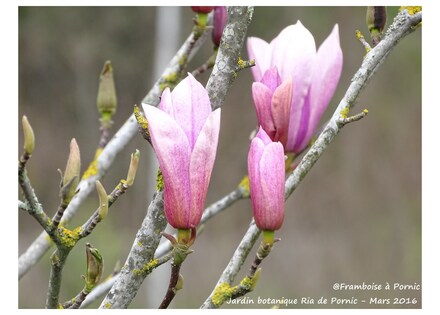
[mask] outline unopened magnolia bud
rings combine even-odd
[[[135,153],[132,153],[131,157],[131,161],[128,172],[127,176],[126,181],[127,186],[131,186],[133,184],[137,171],[140,157],[140,153],[139,150],[136,149]]]
[[[24,136],[24,149],[26,153],[26,154],[30,156],[33,152],[35,147],[35,138],[33,130],[26,116],[22,116],[22,125]]]
[[[216,6],[214,10],[213,26],[212,37],[212,41],[217,48],[220,44],[221,39],[223,32],[224,29],[227,22],[228,13],[227,12],[227,8],[224,6]]]
[[[99,211],[98,209],[99,216],[101,220],[105,219],[108,213],[108,196],[103,185],[99,182],[101,181],[96,181],[96,188],[98,193],[99,199]]]
[[[382,34],[386,24],[387,15],[386,6],[368,6],[367,11],[366,20],[372,41],[373,47],[377,45],[380,41],[382,37]]]
[[[68,159],[63,177],[62,186],[62,198],[65,203],[69,203],[75,194],[79,182],[80,174],[80,169],[81,165],[80,158],[80,153],[79,148],[75,139],[73,138],[70,144],[70,151]]]
[[[210,13],[214,8],[214,6],[191,6],[191,10],[192,8],[193,12],[198,13]]]
[[[86,246],[87,271],[86,278],[85,276],[86,287],[89,291],[99,283],[103,270],[103,259],[101,255],[97,249],[92,247],[91,243],[87,243]]]
[[[97,99],[97,106],[103,120],[110,120],[113,115],[116,111],[117,105],[117,100],[115,87],[113,75],[113,71],[112,66],[110,61],[106,61],[104,65],[100,75],[98,92]]]

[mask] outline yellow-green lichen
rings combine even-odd
[[[72,231],[63,227],[59,227],[58,230],[58,236],[60,243],[66,247],[71,248],[76,244],[79,239],[79,235],[82,230],[81,226]]]
[[[347,118],[350,109],[347,107],[346,107],[342,109],[340,113],[340,117],[344,119]]]
[[[401,6],[399,10],[400,11],[407,10],[408,14],[413,15],[417,13],[422,11],[422,6]]]
[[[103,149],[104,148],[98,148],[95,153],[95,156],[93,160],[90,164],[86,171],[84,173],[82,177],[82,180],[84,180],[88,178],[97,174],[98,174],[98,163],[97,163],[99,155],[102,153]]]
[[[241,181],[238,186],[241,191],[242,191],[243,197],[249,197],[250,193],[249,182],[249,178],[246,174]]]
[[[126,187],[127,185],[127,181],[125,179],[121,179],[118,185],[117,185],[116,189],[120,190],[124,190],[126,188],[122,187],[124,186]]]
[[[103,306],[104,308],[109,309],[111,308],[112,304],[108,302],[106,302]]]
[[[156,185],[156,190],[159,191],[163,191],[164,187],[163,175],[160,169],[159,168],[157,172]]]
[[[245,289],[249,291],[251,291],[253,289],[254,279],[247,276],[245,278],[244,277],[240,283],[240,287],[241,286]]]
[[[177,85],[180,79],[180,73],[178,72],[173,72],[169,74],[164,76],[163,75],[160,85],[160,90],[162,91],[166,89],[168,87],[172,89],[173,88]]]
[[[139,106],[135,105],[133,111],[134,115],[138,123],[141,127],[143,130],[148,131],[148,122],[146,118],[140,113],[140,109]]]
[[[158,264],[158,260],[157,259],[153,259],[146,264],[140,269],[135,269],[133,270],[133,274],[136,276],[145,276],[149,274],[156,268]]]
[[[217,307],[221,306],[224,302],[230,299],[232,295],[236,292],[237,288],[238,287],[232,287],[231,289],[230,285],[225,282],[223,282],[217,286],[212,296],[212,303]]]

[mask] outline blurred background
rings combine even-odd
[[[353,112],[369,109],[369,117],[345,127],[287,202],[284,225],[276,234],[281,240],[262,264],[263,272],[255,291],[247,295],[250,299],[265,298],[310,298],[331,297],[368,299],[372,297],[402,297],[417,298],[417,305],[350,305],[348,308],[421,307],[421,291],[333,291],[333,283],[421,284],[421,30],[417,30],[399,43],[363,92]],[[191,32],[193,12],[187,7],[19,7],[19,118],[27,114],[36,135],[36,149],[28,165],[28,173],[44,209],[52,216],[58,207],[59,168],[64,170],[71,138],[75,137],[80,147],[83,171],[92,159],[99,139],[99,115],[95,106],[99,74],[105,61],[112,60],[119,103],[112,133],[116,132],[132,112],[133,104],[139,104],[172,56]],[[144,216],[154,188],[151,184],[156,175],[155,157],[141,136],[137,134],[102,181],[109,191],[126,175],[131,153],[138,147],[142,157],[135,184],[111,209],[110,215],[88,238],[81,241],[71,253],[63,274],[61,301],[70,299],[83,288],[83,281],[79,276],[85,273],[85,243],[90,242],[101,251],[105,260],[104,277],[111,272],[117,261],[124,263]],[[365,20],[366,7],[257,7],[247,34],[270,41],[286,26],[300,20],[313,34],[318,48],[337,22],[339,26],[344,65],[339,86],[323,120],[330,117],[362,61],[365,51],[354,35],[358,28],[369,38]],[[241,200],[208,222],[205,231],[197,240],[181,271],[185,279],[185,289],[179,292],[170,308],[198,308],[211,292],[246,230],[252,217],[251,200]],[[233,190],[246,173],[249,135],[257,123],[251,95],[251,71],[242,71],[238,75],[222,109],[222,124],[217,157],[206,202],[206,207]],[[50,250],[19,282],[19,308],[44,308],[48,283]],[[169,263],[158,269],[146,280],[129,308],[157,308],[165,292],[169,279]],[[41,232],[39,225],[27,213],[19,212],[19,256]],[[73,228],[83,223],[98,206],[97,196],[92,194],[69,225]],[[208,40],[190,64],[190,71],[202,64],[212,53],[212,42]],[[255,247],[235,281],[245,276],[255,254]],[[388,7],[388,25],[399,9]],[[223,307],[264,308],[269,306],[253,304]],[[19,155],[22,147],[22,132],[20,127]],[[205,84],[209,73],[198,78]],[[327,304],[324,308],[345,307]],[[243,47],[243,59],[248,55]],[[100,300],[90,307],[98,307]],[[290,306],[303,308],[307,305]]]

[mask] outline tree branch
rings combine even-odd
[[[344,124],[341,124],[341,117],[345,117],[350,109],[355,105],[360,93],[366,86],[371,78],[388,55],[401,39],[413,32],[416,27],[422,20],[422,12],[411,15],[404,9],[395,18],[392,25],[388,29],[382,41],[366,55],[361,66],[355,74],[347,91],[334,113],[332,117],[318,138],[305,155],[292,173],[286,180],[285,187],[285,198],[287,199],[297,187],[329,145],[340,131]],[[215,308],[219,307],[213,301],[213,297],[218,287],[224,283],[230,286],[234,280],[246,258],[257,239],[260,233],[253,220],[252,221],[249,228],[233,255],[229,263],[223,272],[214,289],[211,294],[200,308]]]
[[[156,191],[148,208],[148,212],[140,228],[137,233],[131,249],[126,261],[117,279],[109,292],[101,304],[99,308],[127,308],[137,293],[146,275],[134,272],[136,270],[141,270],[147,263],[153,259],[155,251],[159,243],[161,236],[161,232],[165,229],[167,222],[163,209],[163,191]]]
[[[254,10],[253,7],[228,7],[228,22],[224,29],[220,45],[218,51],[214,67],[206,86],[211,102],[211,106],[213,110],[217,108],[221,107],[231,86],[237,75],[236,72],[238,63],[240,56],[240,52],[244,42],[248,26],[251,22]]]

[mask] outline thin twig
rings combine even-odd
[[[177,264],[172,264],[170,280],[168,288],[165,296],[159,307],[159,309],[164,309],[168,308],[169,305],[173,299],[176,293],[176,287],[179,277],[179,275],[181,264],[175,265]]]

